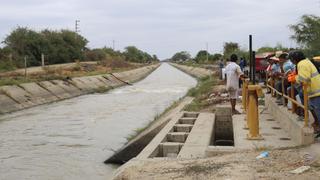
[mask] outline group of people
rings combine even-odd
[[[288,53],[284,52],[277,52],[275,56],[269,58],[268,61],[269,65],[266,71],[267,77],[269,77],[267,83],[274,87],[276,90],[285,94],[290,94],[292,88],[294,89],[295,95],[300,95],[298,96],[303,104],[303,92],[302,83],[306,83],[308,91],[309,107],[318,125],[318,127],[315,127],[315,133],[320,137],[320,130],[319,126],[320,122],[320,76],[319,72],[320,66],[313,61],[306,58],[302,51],[295,50]],[[239,114],[235,107],[236,105],[236,100],[238,99],[239,83],[239,79],[247,77],[243,72],[244,68],[243,61],[237,64],[238,58],[235,54],[232,54],[229,61],[230,61],[225,68],[226,80],[226,88],[229,94],[232,110],[233,114]],[[276,102],[280,105],[287,102],[283,100],[279,94]],[[291,87],[291,82],[295,82],[293,87]]]

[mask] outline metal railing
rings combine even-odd
[[[298,107],[299,107],[303,108],[304,112],[304,126],[306,127],[310,126],[308,125],[309,121],[309,115],[308,96],[307,92],[308,88],[308,84],[306,83],[302,83],[303,89],[303,104],[298,102],[295,98],[294,87],[295,83],[291,82],[291,87],[290,94],[289,96],[285,94],[284,83],[284,79],[282,79],[282,92],[280,92],[271,85],[270,86],[267,82],[267,87],[270,88],[271,92],[271,94],[273,94],[275,93],[281,96],[289,101],[291,101],[292,105],[292,110],[291,108],[292,113],[295,113],[297,108]],[[284,104],[285,106],[285,103]]]

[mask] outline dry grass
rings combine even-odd
[[[0,86],[7,85],[15,85],[28,82],[36,82],[48,80],[65,79],[74,77],[89,76],[97,75],[102,74],[128,70],[136,68],[143,65],[132,64],[128,62],[120,60],[106,60],[95,64],[91,63],[83,63],[77,62],[74,66],[70,67],[70,66],[64,68],[63,66],[57,68],[53,68],[49,66],[42,68],[42,71],[27,73],[27,77],[25,77],[24,73],[10,72],[0,75]]]

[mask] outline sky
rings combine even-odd
[[[27,27],[38,31],[46,28],[54,30],[64,29],[75,30],[75,20],[80,20],[80,34],[89,41],[88,48],[112,47],[113,39],[115,43],[115,49],[122,51],[124,47],[133,45],[150,54],[155,54],[162,59],[168,58],[178,51],[187,51],[194,56],[200,50],[205,50],[207,42],[209,53],[222,53],[224,42],[238,42],[243,49],[248,49],[248,35],[253,34],[253,45],[254,49],[264,46],[274,46],[279,43],[288,47],[296,47],[295,42],[289,38],[294,33],[288,29],[288,25],[297,23],[303,14],[312,14],[320,16],[320,0],[222,0],[51,0],[0,0],[0,38],[1,42],[13,29],[19,26]]]

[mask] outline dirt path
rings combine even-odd
[[[309,147],[299,149],[273,150],[269,151],[269,157],[257,160],[256,157],[262,151],[250,151],[227,154],[223,154],[218,156],[203,159],[185,160],[176,160],[172,159],[162,160],[157,160],[133,161],[126,165],[125,170],[114,179],[121,180],[133,179],[146,180],[152,179],[161,180],[166,180],[170,179],[181,180],[186,180],[229,179],[241,180],[254,179],[320,179],[320,165],[318,149],[320,149],[320,144],[315,144]],[[300,174],[293,174],[289,172],[303,165],[311,165],[310,169]],[[314,161],[310,164],[303,156],[307,153],[311,153]]]

